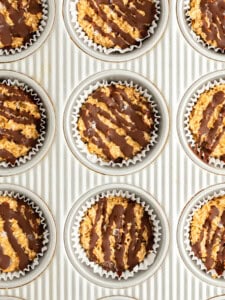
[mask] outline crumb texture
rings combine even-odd
[[[17,158],[24,156],[36,145],[39,136],[40,128],[41,116],[37,105],[29,94],[28,94],[20,88],[16,86],[8,86],[4,84],[0,84],[0,161],[5,161],[14,164]]]
[[[203,39],[203,41],[210,45],[224,50],[225,48],[225,20],[224,16],[225,6],[225,0],[191,0],[191,8],[189,14],[191,18],[192,22],[192,27],[193,31]]]
[[[33,34],[33,33],[37,31],[42,17],[42,7],[41,0],[0,0],[0,48],[5,49],[16,48],[20,47],[30,40]]]
[[[122,197],[111,196],[107,198],[102,198],[87,211],[80,225],[80,241],[82,246],[85,250],[90,260],[101,266],[106,270],[116,272],[119,276],[126,270],[131,270],[138,264],[143,261],[152,249],[154,240],[152,223],[148,214],[143,207],[143,206],[135,202]]]
[[[135,0],[130,1],[124,0],[80,0],[77,5],[78,21],[80,25],[89,38],[97,44],[107,48],[115,48],[122,49],[129,48],[129,46],[138,44],[140,39],[144,39],[148,34],[148,30],[154,19],[156,12],[156,7],[154,1],[150,0],[143,0],[139,1]]]
[[[195,212],[191,223],[190,236],[191,243],[193,252],[197,257],[203,261],[208,271],[211,270],[215,270],[216,274],[211,275],[214,277],[220,277],[223,273],[225,269],[225,196],[221,196],[213,199],[208,202]]]
[[[210,89],[202,93],[193,108],[189,120],[189,128],[191,132],[196,143],[196,146],[194,150],[198,156],[206,162],[208,162],[211,157],[217,158],[225,162],[225,85],[221,84]]]
[[[151,133],[154,123],[151,105],[148,100],[144,97],[132,87],[128,87],[117,84],[116,85],[104,86],[97,89],[89,96],[80,109],[80,116],[78,120],[78,129],[83,142],[87,145],[89,152],[96,155],[106,161],[120,162],[132,158],[138,153],[142,151],[149,143],[151,139]]]
[[[43,228],[38,214],[27,204],[21,200],[19,200],[6,196],[0,196],[0,272],[11,272],[23,270],[28,266],[41,251],[43,244]]]

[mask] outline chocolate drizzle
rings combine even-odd
[[[2,88],[2,92],[0,94],[0,118],[3,117],[9,122],[12,121],[16,124],[33,125],[37,132],[40,133],[40,126],[41,118],[33,115],[32,112],[26,109],[26,103],[35,104],[34,100],[25,92],[21,89],[15,86],[11,86],[0,84],[0,88]],[[35,146],[37,142],[37,138],[29,138],[25,136],[21,129],[13,129],[16,128],[12,126],[12,129],[4,128],[0,121],[0,158],[5,161],[14,164],[17,158],[9,149],[5,148],[5,140],[15,143],[15,147],[20,145],[24,145],[28,150]],[[13,109],[7,106],[6,102],[12,102],[16,103],[16,107]]]
[[[217,47],[223,49],[225,49],[225,17],[224,19],[225,4],[224,0],[201,0],[200,2],[200,6],[202,17],[201,16],[202,24],[202,30],[206,35],[206,41],[212,43],[212,42],[216,42]]]
[[[147,212],[143,208],[143,213],[137,216],[135,213],[135,207],[140,205],[133,201],[127,199],[123,199],[124,203],[127,203],[126,207],[118,203],[113,203],[113,198],[102,197],[95,205],[96,214],[90,229],[90,234],[89,247],[87,252],[89,259],[101,265],[105,270],[110,271],[117,272],[119,277],[126,270],[132,270],[135,266],[141,262],[138,254],[142,247],[146,257],[152,249],[154,240],[152,223]],[[96,251],[102,253],[103,258],[103,262],[100,263],[96,255]],[[107,207],[109,204],[112,209],[110,213],[107,212]],[[101,237],[101,244],[96,245]],[[137,226],[138,219],[140,223],[140,227]],[[143,235],[144,231],[146,232],[145,236]],[[111,242],[113,238],[115,242]],[[82,236],[82,231],[79,232]]]
[[[192,249],[196,257],[203,260],[207,270],[215,269],[218,276],[222,275],[222,274],[225,269],[225,210],[221,212],[219,208],[220,208],[217,201],[217,207],[213,205],[211,206],[209,211],[208,216],[205,220],[200,233],[198,240],[192,245]],[[218,198],[219,201],[225,201],[221,198]],[[219,220],[215,221],[216,217]]]
[[[194,150],[197,155],[206,162],[208,163],[211,155],[219,143],[221,138],[225,132],[225,127],[223,123],[225,116],[225,96],[222,91],[218,91],[213,95],[212,100],[208,105],[203,113],[203,116],[198,130],[198,134],[194,136],[196,142]],[[221,108],[218,117],[214,122],[211,128],[208,124],[216,108],[217,110],[219,105]],[[220,160],[224,160],[224,154],[219,157]]]
[[[17,236],[12,226],[12,222],[15,221],[18,225],[27,239],[28,245],[30,251],[34,251],[36,254],[40,253],[43,245],[42,240],[43,242],[42,234],[43,236],[43,227],[38,221],[39,217],[37,213],[33,211],[33,209],[24,202],[20,201],[17,201],[17,206],[16,211],[9,207],[9,203],[5,201],[0,204],[0,217],[4,224],[3,226],[4,232],[7,235],[7,239],[19,260],[19,269],[24,270],[32,260],[29,256],[27,252],[22,246],[16,236]],[[4,247],[8,246],[0,246],[0,268],[3,272],[10,266],[11,262],[11,258],[4,254]],[[0,239],[1,242],[1,236]]]
[[[22,38],[24,44],[29,41],[32,36],[34,30],[31,26],[27,24],[26,17],[27,14],[32,14],[36,15],[42,12],[42,7],[41,3],[37,0],[28,0],[26,5],[24,5],[22,0],[15,1],[14,5],[17,4],[17,8],[14,7],[10,0],[1,0],[1,3],[5,8],[9,17],[12,21],[13,25],[8,23],[3,11],[0,12],[0,41],[5,49],[13,47],[13,38]]]
[[[90,142],[98,146],[102,151],[105,157],[105,159],[109,161],[120,162],[125,158],[131,158],[138,152],[134,148],[134,146],[127,141],[129,136],[133,141],[139,145],[139,152],[148,145],[150,141],[150,135],[154,121],[152,110],[150,105],[147,101],[143,102],[140,97],[140,104],[134,104],[122,87],[114,84],[107,87],[109,95],[100,88],[99,88],[91,94],[91,97],[97,100],[97,104],[90,103],[88,100],[82,105],[80,112],[80,118],[83,122],[85,126],[85,130],[82,131],[81,135],[84,142]],[[112,155],[108,143],[111,142],[117,146],[118,146],[124,157],[116,157]],[[116,126],[114,129],[104,122],[102,118],[106,119]],[[148,120],[152,119],[152,123],[148,124],[144,121],[144,117],[148,117]],[[121,134],[117,129],[123,129],[126,134]],[[101,106],[107,107],[107,110]],[[149,137],[149,138],[146,138],[146,133]]]
[[[129,1],[125,4],[120,0],[89,0],[88,4],[95,14],[91,15],[86,14],[83,19],[89,23],[93,28],[96,31],[102,36],[111,40],[113,47],[118,47],[122,49],[128,48],[131,45],[138,45],[140,39],[144,39],[148,35],[148,30],[152,23],[156,14],[156,7],[154,2],[150,0],[138,1],[137,0]],[[126,22],[133,28],[139,31],[139,35],[138,39],[133,38],[129,32],[125,32],[115,21],[115,19],[111,19],[107,13],[103,9],[107,7],[111,10],[109,11],[116,13],[117,18],[121,18],[124,22]],[[111,29],[111,32],[104,31],[103,26],[99,26],[99,24],[95,21],[96,16],[102,20],[107,27]],[[84,9],[87,3],[82,4],[81,0],[77,8],[79,13],[79,8]],[[83,28],[86,32],[87,25]]]

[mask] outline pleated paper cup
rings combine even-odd
[[[177,130],[179,139],[182,146],[184,150],[191,160],[195,163],[200,167],[210,172],[215,173],[221,175],[225,175],[225,163],[218,159],[211,157],[208,162],[203,161],[194,151],[195,143],[194,139],[189,128],[189,117],[192,110],[200,95],[204,92],[210,89],[215,86],[220,85],[225,83],[225,71],[215,71],[217,72],[210,73],[202,77],[195,82],[188,88],[183,97],[180,103],[177,114]]]
[[[105,61],[119,62],[128,60],[133,59],[144,54],[156,45],[161,38],[166,28],[169,12],[169,4],[167,0],[155,0],[157,10],[154,21],[150,27],[149,26],[148,34],[145,39],[140,40],[138,46],[131,46],[123,50],[113,49],[107,49],[94,43],[93,41],[88,38],[80,26],[77,21],[77,14],[76,10],[71,9],[72,6],[76,7],[77,0],[64,0],[63,9],[63,15],[66,28],[72,40],[76,43],[79,48],[88,54],[98,59]]]
[[[20,286],[24,285],[32,281],[42,273],[47,267],[51,261],[55,250],[56,242],[56,232],[55,223],[51,213],[47,206],[42,199],[35,194],[28,190],[22,187],[16,185],[8,184],[0,184],[0,196],[7,196],[23,201],[32,207],[37,214],[38,212],[42,224],[44,229],[43,238],[43,244],[41,252],[37,256],[32,263],[29,264],[24,270],[6,273],[2,272],[0,274],[0,289],[14,288]]]
[[[90,169],[91,169],[102,174],[113,175],[124,175],[138,171],[154,161],[161,152],[167,140],[169,129],[169,117],[167,107],[162,96],[156,87],[146,79],[140,75],[129,71],[121,70],[109,70],[93,75],[79,85],[71,94],[65,108],[64,115],[64,134],[69,147],[78,160]],[[151,133],[152,138],[148,146],[143,149],[140,153],[136,154],[133,158],[126,161],[124,160],[120,163],[106,162],[94,155],[90,154],[86,146],[81,140],[77,126],[77,121],[80,108],[87,98],[89,94],[99,86],[113,84],[114,82],[132,86],[149,100],[155,118],[154,127]]]
[[[193,196],[192,198],[186,205],[181,213],[177,227],[177,238],[178,248],[181,256],[187,268],[196,276],[201,280],[209,284],[219,287],[224,288],[225,286],[225,273],[221,276],[217,278],[211,277],[215,274],[214,270],[207,271],[206,267],[203,261],[195,256],[192,250],[190,243],[190,226],[194,213],[200,209],[204,204],[213,199],[220,196],[225,195],[225,184],[217,184],[219,185],[214,185],[202,190]]]
[[[49,35],[52,29],[54,23],[55,15],[55,1],[53,0],[43,0],[41,1],[42,5],[42,18],[39,25],[38,30],[32,34],[30,39],[26,43],[21,46],[17,48],[4,49],[0,49],[0,63],[6,63],[11,62],[22,59],[26,57],[36,51],[45,41]]]
[[[110,184],[98,187],[88,192],[77,200],[70,211],[65,224],[64,233],[64,241],[67,254],[72,264],[75,268],[83,277],[92,282],[103,287],[114,288],[126,288],[140,283],[155,273],[159,268],[167,253],[169,242],[169,229],[166,217],[160,206],[152,196],[139,188],[124,184]],[[121,193],[121,192],[128,196],[138,200],[151,210],[151,213],[154,220],[154,225],[157,224],[157,228],[154,228],[154,233],[156,240],[154,241],[153,254],[154,254],[151,260],[142,263],[131,271],[133,272],[125,271],[124,276],[120,279],[109,272],[102,270],[97,267],[93,266],[91,262],[89,263],[81,249],[76,241],[77,236],[76,233],[76,229],[79,224],[79,219],[82,218],[82,214],[100,195]]]
[[[225,61],[225,50],[223,49],[217,48],[212,46],[208,44],[198,35],[192,30],[191,25],[191,19],[188,15],[188,13],[190,9],[190,0],[177,0],[177,4],[176,8],[178,24],[183,35],[187,42],[197,51],[201,54],[209,58],[220,61]]]
[[[33,100],[37,105],[39,109],[41,117],[41,121],[40,132],[37,142],[33,148],[24,156],[20,157],[16,160],[14,164],[9,163],[5,162],[0,162],[0,176],[5,176],[14,175],[19,173],[24,172],[31,168],[37,163],[45,156],[49,149],[53,141],[55,133],[55,114],[54,110],[53,105],[49,97],[42,87],[33,80],[25,75],[21,73],[10,71],[0,70],[0,82],[10,86],[18,86],[23,90],[30,95]]]

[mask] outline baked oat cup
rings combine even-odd
[[[45,156],[53,140],[55,131],[55,115],[52,103],[45,91],[34,81],[30,78],[20,73],[10,71],[0,70],[0,121],[0,176],[13,175],[27,170],[32,167]]]
[[[162,36],[165,30],[168,18],[169,10],[168,0],[153,0],[142,3],[135,1],[127,3],[122,1],[114,3],[112,2],[99,2],[96,6],[93,1],[79,0],[64,0],[63,11],[64,21],[68,32],[73,41],[86,53],[94,57],[102,60],[115,62],[124,61],[135,58],[143,54],[155,46]]]
[[[14,288],[26,284],[35,279],[46,269],[52,259],[55,250],[56,242],[56,230],[54,220],[51,213],[45,203],[37,195],[22,187],[10,184],[0,184],[0,203],[1,232],[0,271],[0,288]]]
[[[169,130],[169,119],[167,107],[162,96],[155,86],[140,75],[124,70],[111,70],[98,73],[90,77],[79,85],[72,93],[66,105],[64,113],[64,134],[69,147],[78,160],[90,169],[103,174],[112,175],[125,175],[142,169],[154,160],[162,150],[166,142]],[[111,137],[107,140],[106,132]]]
[[[182,33],[189,44],[196,50],[200,53],[212,59],[221,61],[225,61],[225,32],[223,28],[224,24],[223,12],[225,7],[225,3],[223,0],[219,1],[215,0],[212,1],[208,0],[202,0],[198,1],[194,0],[177,0],[177,15],[178,23]]]
[[[222,175],[225,175],[224,150],[224,129],[223,125],[224,113],[224,104],[223,99],[225,91],[224,79],[225,75],[223,71],[217,71],[202,77],[194,83],[192,85],[186,92],[183,97],[179,106],[177,116],[177,129],[180,142],[186,153],[192,160],[195,163],[207,171]]]
[[[29,55],[38,49],[44,42],[47,38],[53,26],[55,14],[55,4],[54,0],[35,0],[30,2],[19,0],[12,1],[14,2],[6,1],[2,2],[0,8],[1,29],[0,44],[0,62],[2,63],[15,61],[23,58]]]
[[[225,211],[224,207],[225,203],[225,184],[217,184],[202,190],[193,196],[193,197],[184,208],[179,219],[177,230],[177,242],[181,257],[189,270],[200,279],[208,283],[218,287],[224,287],[225,270],[225,261],[223,257],[224,247],[223,236],[225,227],[223,222]]]
[[[138,284],[156,272],[164,259],[168,249],[169,241],[169,230],[166,216],[157,202],[153,197],[144,191],[136,187],[124,184],[109,184],[107,185],[98,187],[83,195],[74,205],[70,211],[65,224],[64,233],[64,241],[67,254],[72,264],[81,275],[88,280],[103,287],[118,288],[123,288]],[[107,270],[103,268],[89,259],[84,249],[81,245],[80,239],[79,228],[85,214],[92,207],[93,210],[95,204],[99,204],[104,197],[123,197],[130,200],[133,205],[140,205],[149,215],[149,220],[151,220],[153,227],[154,242],[152,247],[147,256],[143,259],[141,263],[136,264],[131,270],[127,270],[117,273],[117,271]],[[122,248],[118,247],[116,251],[118,251]],[[109,263],[107,265],[111,267],[113,265]],[[122,259],[124,261],[125,257],[124,255]],[[118,209],[117,205],[114,209]],[[110,239],[113,240],[113,235]]]

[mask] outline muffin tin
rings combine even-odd
[[[181,245],[183,241],[178,215],[190,197],[202,188],[224,181],[224,173],[217,170],[207,169],[205,165],[200,165],[196,158],[196,165],[185,154],[178,143],[175,119],[182,119],[182,110],[177,111],[180,99],[184,92],[197,79],[208,73],[206,79],[211,76],[210,72],[225,68],[222,63],[207,59],[201,53],[200,45],[196,46],[189,36],[189,41],[196,49],[187,46],[180,34],[176,16],[176,3],[178,16],[182,10],[183,2],[173,0],[169,3],[165,0],[161,0],[163,10],[157,30],[153,36],[144,42],[143,47],[126,54],[102,55],[84,46],[73,33],[68,13],[68,0],[57,1],[56,12],[53,1],[48,0],[51,6],[49,18],[50,22],[44,34],[33,47],[19,55],[10,56],[11,64],[1,64],[3,77],[9,74],[16,77],[26,73],[20,79],[28,80],[45,98],[51,112],[51,126],[49,142],[41,155],[18,171],[7,170],[0,179],[6,188],[11,183],[18,183],[12,188],[28,194],[41,203],[39,196],[35,196],[34,191],[48,202],[49,210],[44,206],[47,214],[51,215],[50,210],[56,219],[58,241],[56,254],[51,264],[47,267],[53,256],[56,240],[56,228],[50,216],[52,227],[51,250],[47,256],[40,274],[31,274],[22,282],[13,282],[12,286],[1,286],[10,288],[16,286],[20,287],[8,290],[0,289],[0,298],[7,299],[20,297],[29,300],[57,299],[82,300],[147,300],[152,299],[163,300],[167,299],[202,300],[225,293],[223,289],[210,282],[205,283],[202,275],[195,270],[197,277],[185,270],[183,261],[177,256],[176,232]],[[119,172],[100,168],[96,169],[83,158],[75,159],[80,154],[73,149],[72,140],[69,133],[71,122],[68,116],[72,103],[76,103],[76,96],[93,81],[107,78],[133,80],[148,88],[159,100],[163,117],[163,134],[159,147],[141,163]],[[130,280],[124,281],[102,280],[92,274],[90,270],[77,262],[71,247],[70,224],[82,202],[93,193],[112,186],[116,188],[123,187],[140,195],[152,204],[161,218],[164,229],[160,247],[161,251],[153,265]],[[49,33],[52,26],[55,12],[56,16],[55,25],[48,39],[40,49],[25,59],[14,62],[36,50]],[[224,61],[223,56],[205,49],[205,55],[216,60]],[[48,92],[54,104],[55,112],[43,88]],[[179,121],[177,125],[180,137],[183,129]],[[55,141],[50,149],[53,139],[55,126],[56,130]],[[170,138],[164,150],[163,149],[170,131]],[[220,71],[212,76],[220,76],[224,73]],[[168,230],[167,216],[172,229]],[[9,61],[9,57],[5,57],[1,62]],[[28,188],[34,192],[29,192],[20,186]],[[170,250],[166,256],[170,238]],[[181,26],[182,13],[178,18]],[[168,103],[170,113],[169,117],[166,103]],[[12,75],[9,68],[17,72]],[[166,22],[170,14],[170,22]],[[191,264],[187,262],[189,269]],[[223,282],[219,286],[224,287]]]

